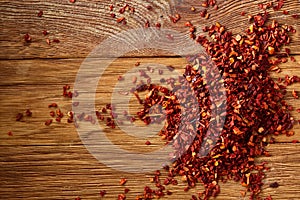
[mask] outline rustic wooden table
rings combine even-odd
[[[133,174],[117,171],[106,166],[97,160],[90,154],[82,143],[74,126],[63,119],[62,123],[54,123],[48,127],[43,124],[49,117],[48,103],[57,102],[64,113],[71,109],[71,101],[61,96],[62,86],[66,84],[73,84],[78,70],[83,60],[95,46],[105,39],[121,31],[143,26],[146,20],[153,22],[160,21],[165,28],[169,28],[183,32],[182,22],[190,20],[199,27],[217,22],[224,25],[235,34],[240,33],[248,26],[247,17],[241,17],[241,11],[254,14],[259,12],[257,4],[264,1],[240,0],[219,0],[219,11],[208,9],[211,14],[210,19],[206,20],[191,12],[190,7],[200,8],[199,1],[172,1],[158,0],[151,3],[140,0],[127,1],[136,8],[136,13],[129,17],[127,25],[118,24],[110,17],[108,8],[111,1],[97,0],[78,0],[73,4],[66,0],[37,1],[33,0],[22,1],[12,0],[0,0],[0,68],[0,143],[1,149],[0,156],[0,199],[75,199],[78,195],[83,199],[99,199],[99,190],[108,190],[105,199],[116,199],[116,195],[123,192],[125,186],[119,186],[120,177],[126,177],[129,182],[125,185],[131,189],[127,197],[130,199],[142,192],[145,185],[152,185],[149,181],[150,174]],[[300,158],[299,143],[292,145],[291,140],[300,140],[300,126],[296,125],[294,129],[296,133],[293,137],[282,136],[276,137],[277,143],[267,146],[273,157],[257,159],[268,161],[271,169],[267,173],[262,196],[272,195],[274,199],[280,200],[291,199],[300,199]],[[186,64],[184,59],[166,52],[153,50],[134,51],[115,61],[102,78],[105,84],[99,86],[97,91],[98,107],[103,103],[109,101],[110,94],[108,93],[116,82],[117,75],[133,67],[136,62],[147,63],[160,63],[181,68]],[[290,15],[300,12],[300,4],[298,0],[287,0],[283,8],[291,12],[286,16],[279,12],[270,11],[271,18],[283,23],[292,24],[297,31],[292,37],[290,48],[297,61],[295,63],[289,62],[281,65],[282,73],[272,75],[275,77],[287,75],[300,75],[300,20],[293,19]],[[231,182],[221,185],[222,192],[217,199],[244,199],[239,192],[245,189],[238,183]],[[162,199],[189,199],[195,190],[188,192],[183,192],[183,182],[179,186],[171,187],[173,194]],[[288,88],[287,102],[296,108],[300,108],[300,100],[293,99],[291,95],[291,89],[299,89],[299,83]],[[33,116],[20,122],[15,122],[15,115],[28,108],[32,110]],[[175,24],[169,22],[168,16],[178,12],[183,16],[181,23]],[[122,137],[111,137],[115,144],[126,143]],[[28,32],[32,38],[32,42],[26,43],[23,36]],[[279,188],[273,189],[267,186],[274,181],[279,183]],[[46,39],[59,39],[60,43],[47,44]],[[149,4],[153,4],[153,11],[148,11],[144,7]],[[300,120],[300,115],[293,111],[292,115]],[[37,13],[43,9],[43,16],[38,18]],[[42,30],[48,30],[49,34],[44,36]],[[8,136],[7,131],[13,131],[13,136]],[[144,143],[138,144],[141,148],[145,148]]]

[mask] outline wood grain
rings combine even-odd
[[[4,134],[0,135],[0,145],[23,145],[24,143],[34,145],[36,144],[43,145],[70,144],[72,142],[80,143],[79,139],[76,135],[76,131],[73,126],[69,124],[56,124],[51,127],[46,127],[42,125],[49,117],[50,109],[46,106],[53,102],[58,103],[63,112],[67,113],[72,107],[70,100],[62,97],[62,86],[67,84],[74,83],[78,71],[83,59],[53,59],[49,60],[14,60],[0,61],[3,73],[0,74],[0,105],[2,109],[0,111],[0,128],[5,132],[12,130],[17,138],[12,140]],[[117,81],[118,76],[135,67],[135,64],[138,60],[141,64],[153,63],[168,65],[173,65],[178,71],[182,71],[186,63],[185,58],[120,58],[111,64],[105,71],[99,82],[96,97],[96,104],[97,108],[101,108],[111,101],[111,94]],[[300,63],[287,62],[281,65],[282,73],[273,73],[273,78],[282,77],[286,75],[300,75]],[[294,106],[295,109],[300,108],[300,101],[296,100],[292,97],[291,90],[299,88],[299,84],[294,84],[288,88],[286,99],[289,104]],[[33,118],[27,118],[22,122],[15,122],[15,115],[27,109],[30,108],[33,112]],[[281,136],[277,137],[278,142],[290,142],[293,140],[300,140],[298,133],[291,137]],[[293,110],[292,114],[297,118],[300,117],[299,113]],[[300,126],[295,124],[295,129],[296,133],[300,132]],[[296,56],[296,60],[300,60],[300,56]],[[25,125],[27,130],[23,132]]]
[[[84,59],[52,59],[50,60],[14,60],[0,61],[2,72],[0,76],[0,128],[3,134],[0,135],[0,145],[2,149],[0,164],[1,164],[1,197],[12,199],[16,198],[33,199],[70,199],[81,196],[87,199],[97,199],[98,193],[102,188],[108,190],[107,199],[114,199],[118,193],[122,192],[123,188],[118,185],[119,178],[124,175],[129,181],[128,186],[131,190],[129,199],[142,192],[142,185],[148,185],[149,175],[134,175],[116,171],[98,162],[85,148],[80,139],[74,126],[67,123],[65,118],[61,124],[55,123],[48,127],[44,126],[44,121],[50,118],[48,104],[52,102],[57,102],[64,113],[71,109],[71,101],[61,96],[62,86],[75,81],[76,74],[81,64]],[[269,146],[272,157],[259,159],[269,161],[272,170],[267,173],[266,185],[264,191],[264,195],[271,194],[276,199],[296,199],[300,197],[293,193],[299,185],[298,181],[299,157],[297,153],[298,144],[290,144],[291,140],[300,139],[298,134],[292,137],[278,136],[275,141],[283,143]],[[119,75],[131,69],[138,60],[141,64],[150,63],[158,63],[175,66],[179,71],[187,62],[182,58],[120,58],[107,68],[99,83],[96,102],[99,107],[110,101],[110,93],[116,82]],[[125,149],[146,149],[145,145],[133,138],[129,141],[119,137],[120,131],[107,129],[105,131],[116,136],[112,140],[114,144],[120,145]],[[222,186],[222,194],[216,199],[242,199],[240,193],[235,191],[244,189],[237,183],[228,183]],[[282,65],[282,74],[273,74],[274,77],[295,74],[300,74],[299,64],[289,62]],[[170,188],[175,194],[164,199],[187,199],[193,191],[186,193],[182,192],[183,182],[177,187]],[[27,108],[33,109],[33,118],[25,118],[23,122],[15,122],[15,113],[22,112]],[[288,90],[287,101],[296,107],[300,107],[299,101],[294,100],[290,94],[292,86]],[[273,181],[279,182],[281,186],[275,190],[266,186]],[[295,132],[299,134],[300,126],[295,125]],[[13,130],[13,136],[9,136],[5,133]],[[300,116],[294,112],[295,118]],[[298,61],[300,56],[295,56]],[[298,84],[292,87],[298,88]]]
[[[37,145],[35,146],[8,146],[2,147],[0,162],[1,166],[0,195],[2,199],[73,199],[77,196],[81,196],[84,199],[99,199],[99,191],[105,189],[108,193],[105,199],[116,199],[116,195],[123,192],[124,188],[127,187],[131,189],[127,199],[134,199],[135,196],[141,194],[144,185],[154,186],[149,181],[150,175],[140,174],[130,174],[113,170],[108,167],[103,165],[93,158],[82,145],[73,145],[41,146]],[[296,200],[300,198],[300,194],[296,190],[300,187],[299,180],[299,161],[300,157],[298,153],[299,144],[276,144],[269,147],[271,153],[277,155],[267,159],[262,160],[268,160],[271,169],[267,172],[267,176],[263,192],[264,196],[271,195],[276,199],[283,200],[289,199]],[[221,200],[244,199],[239,192],[245,190],[239,183],[230,182],[221,185],[222,191],[219,197],[215,198]],[[190,195],[194,192],[193,190],[187,193],[182,191],[184,183],[179,182],[179,186],[168,186],[167,188],[174,192],[172,196],[167,196],[162,199],[189,199]],[[125,186],[119,186],[119,179],[123,177],[129,179]],[[279,183],[280,187],[275,189],[270,188],[267,186],[275,181]],[[196,188],[201,191],[201,185]]]
[[[135,14],[129,15],[125,15],[128,19],[127,25],[118,24],[115,20],[110,17],[110,12],[108,9],[110,3],[106,1],[97,1],[81,0],[72,5],[69,1],[55,0],[48,2],[33,0],[27,1],[0,1],[0,28],[0,48],[2,52],[0,59],[45,58],[71,58],[86,57],[97,44],[101,43],[103,39],[125,30],[144,27],[144,23],[148,20],[154,25],[157,22],[161,22],[164,28],[173,29],[183,33],[188,37],[188,29],[184,27],[184,23],[189,20],[197,26],[199,34],[205,25],[215,24],[217,21],[224,25],[235,34],[240,33],[248,27],[247,16],[241,17],[240,13],[244,10],[251,14],[261,12],[258,8],[257,3],[266,1],[252,1],[244,0],[240,1],[230,0],[226,0],[219,1],[219,10],[209,9],[212,17],[208,20],[202,19],[198,13],[202,9],[199,5],[198,1],[180,1],[176,0],[168,1],[160,0],[152,2],[153,11],[147,11],[146,6],[150,4],[146,1],[136,0],[126,2],[136,8]],[[284,9],[290,11],[289,15],[283,15],[281,11],[277,12],[270,10],[271,19],[275,19],[282,23],[287,23],[294,26],[297,30],[297,34],[292,34],[292,39],[294,42],[289,46],[294,54],[300,53],[298,46],[300,39],[299,20],[292,19],[291,14],[300,13],[299,2],[295,0],[286,1]],[[170,52],[165,52],[149,50],[132,52],[125,56],[167,56],[174,55]],[[182,13],[182,20],[175,24],[169,21],[169,16],[177,12]],[[46,38],[52,39],[57,38],[61,41],[59,44],[54,43],[49,46],[46,42]],[[23,37],[25,33],[29,33],[33,39],[31,43],[25,43]],[[190,11],[190,6],[195,6],[198,10],[194,13]],[[37,14],[42,9],[45,14],[41,17],[37,17]],[[49,35],[45,37],[42,33],[43,30],[49,30]],[[117,13],[117,17],[122,16]]]
[[[54,123],[47,128],[43,123],[50,118],[48,104],[54,102],[58,103],[61,110],[66,114],[71,108],[71,100],[62,97],[62,86],[66,84],[73,84],[79,69],[84,59],[94,47],[110,36],[130,29],[143,27],[146,20],[153,22],[161,22],[163,27],[179,31],[186,34],[183,38],[188,37],[188,31],[183,28],[184,22],[188,20],[197,25],[199,33],[202,26],[211,24],[217,21],[224,25],[235,34],[240,33],[248,26],[247,17],[241,17],[240,12],[244,10],[248,13],[254,14],[260,11],[256,4],[267,1],[250,1],[220,0],[218,12],[209,7],[210,20],[205,20],[199,17],[200,6],[198,0],[169,0],[145,1],[137,0],[121,2],[121,6],[126,2],[135,7],[137,12],[133,15],[126,15],[128,21],[127,25],[119,25],[110,17],[108,7],[111,1],[77,0],[74,5],[65,0],[37,1],[39,0],[13,1],[1,0],[0,5],[0,131],[0,199],[42,199],[65,199],[72,200],[79,196],[83,199],[100,199],[99,191],[105,189],[108,193],[104,199],[116,199],[118,194],[123,193],[125,186],[119,186],[119,179],[125,176],[128,180],[126,187],[131,188],[127,199],[133,199],[136,195],[141,194],[145,185],[154,186],[148,181],[152,174],[132,174],[109,168],[92,156],[83,144],[74,126],[66,122],[66,118],[60,123]],[[276,144],[267,146],[273,157],[257,158],[258,162],[267,161],[271,169],[267,172],[262,196],[272,195],[274,199],[283,200],[288,199],[295,200],[300,199],[300,178],[299,173],[300,167],[299,144],[292,144],[291,140],[300,140],[300,125],[296,124],[294,128],[296,134],[292,137],[280,136],[276,137]],[[186,63],[185,59],[171,53],[158,50],[148,49],[140,51],[133,51],[114,61],[105,71],[99,82],[96,94],[96,108],[100,108],[110,101],[112,90],[117,82],[117,77],[135,67],[135,62],[148,63],[157,63],[175,66],[180,74]],[[270,11],[271,19],[275,19],[282,23],[292,24],[297,31],[292,37],[292,42],[289,47],[295,55],[297,62],[289,62],[281,65],[282,73],[271,73],[274,78],[290,75],[300,75],[300,37],[299,20],[292,19],[291,14],[300,13],[299,1],[293,0],[287,0],[283,9],[290,11],[290,15],[284,15],[280,12]],[[154,150],[145,146],[144,141],[122,135],[122,131],[105,128],[106,132],[113,143],[123,148],[135,152]],[[241,196],[240,191],[246,190],[238,183],[231,182],[221,185],[222,193],[217,199],[223,200],[242,199],[248,199]],[[191,195],[203,189],[199,184],[196,190],[183,192],[184,182],[176,186],[168,187],[174,194],[162,199],[190,199]],[[292,97],[291,93],[292,89],[299,91],[300,84],[289,86],[286,101],[296,109],[300,107],[300,102]],[[20,122],[15,121],[16,114],[28,108],[33,112],[33,117],[26,117]],[[176,24],[170,23],[169,16],[176,13],[182,14],[182,20]],[[28,32],[32,37],[32,42],[28,44],[24,42],[23,35]],[[46,38],[52,39],[58,38],[60,43],[46,44]],[[274,189],[270,188],[269,184],[276,181],[281,187]],[[292,115],[299,120],[300,114],[292,110]],[[37,17],[38,10],[44,10],[42,18]],[[152,12],[145,9],[150,3],[153,7]],[[196,14],[190,11],[191,5],[197,9]],[[49,31],[49,35],[45,36],[41,33],[45,29]],[[159,148],[161,144],[155,143],[153,148]],[[14,136],[8,136],[7,131],[12,131]]]

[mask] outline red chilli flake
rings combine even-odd
[[[48,108],[57,108],[59,106],[55,103],[52,103],[48,105]]]
[[[104,197],[106,194],[107,193],[106,190],[102,190],[100,192],[99,191],[100,197]]]
[[[16,116],[16,121],[21,121],[22,120],[24,115],[22,113],[18,113]]]
[[[126,194],[131,190],[129,188],[125,188],[124,191],[125,195]]]
[[[155,24],[156,28],[159,28],[157,29],[161,28],[161,24],[160,23],[157,23]]]
[[[112,13],[109,15],[113,18],[115,18],[117,16],[113,13]]]
[[[296,94],[298,93],[294,90],[292,90],[292,94],[295,99],[298,99],[300,97]]]
[[[279,186],[280,185],[276,182],[272,183],[269,185],[271,188],[278,188]]]
[[[118,24],[119,23],[120,23],[126,20],[125,17],[121,17],[116,20]]]
[[[31,117],[32,115],[32,113],[28,108],[25,112],[26,116]]]
[[[44,11],[40,10],[37,15],[38,17],[42,17],[43,13],[43,12]]]
[[[13,135],[12,131],[10,131],[6,134],[8,134],[8,136],[13,136]]]
[[[153,7],[151,5],[147,5],[146,8],[149,10],[153,10]]]
[[[127,179],[123,178],[121,179],[120,180],[120,185],[125,185],[127,181]]]
[[[60,43],[60,40],[58,39],[53,39],[52,42],[56,43]]]
[[[175,14],[175,16],[171,16],[169,17],[170,19],[173,23],[177,23],[181,18],[182,17],[178,14]]]
[[[31,37],[27,32],[24,36],[25,43],[26,42],[28,43],[32,41],[32,38]]]
[[[151,142],[150,141],[146,141],[145,144],[147,145],[151,145]]]
[[[50,39],[48,38],[47,37],[46,42],[49,46],[51,43]]]
[[[47,30],[43,30],[42,33],[44,36],[48,35],[48,31]]]
[[[289,13],[289,11],[285,10],[283,12],[284,15],[288,15]]]
[[[47,126],[50,126],[52,124],[53,120],[51,119],[47,119],[49,120],[46,120],[44,124]]]
[[[118,196],[118,200],[125,200],[126,199],[126,195],[124,194],[119,194]]]
[[[284,4],[284,0],[279,0],[276,6],[273,6],[273,9],[276,11],[280,10],[283,6]]]
[[[70,3],[75,3],[77,1],[75,0],[69,0]]]
[[[146,27],[144,28],[149,28],[150,26],[150,22],[148,20],[146,21],[144,26]]]
[[[55,120],[58,122],[61,122],[61,118],[59,117],[58,116]]]
[[[119,81],[123,81],[125,79],[121,76],[118,76],[117,80]]]

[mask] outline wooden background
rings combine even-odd
[[[190,11],[190,7],[194,6],[199,10],[199,1],[194,0],[188,1],[179,0],[175,1],[156,0],[152,2],[139,0],[127,1],[136,8],[136,13],[128,18],[127,26],[118,24],[109,15],[108,7],[111,1],[99,0],[79,0],[73,5],[67,0],[55,0],[43,1],[29,0],[25,1],[9,0],[0,0],[0,137],[0,199],[75,199],[78,195],[83,199],[100,199],[99,191],[105,189],[107,193],[105,199],[116,199],[117,195],[123,192],[125,186],[119,186],[119,179],[125,176],[128,180],[126,187],[131,189],[128,195],[128,199],[133,199],[137,195],[142,192],[145,185],[153,186],[149,181],[150,174],[131,174],[114,170],[102,164],[91,155],[83,145],[73,125],[66,123],[65,118],[60,124],[55,123],[48,127],[44,126],[44,121],[49,118],[48,103],[57,102],[64,113],[71,109],[71,101],[62,97],[62,86],[66,84],[73,84],[78,70],[83,60],[95,46],[108,37],[124,30],[143,26],[145,21],[155,22],[160,21],[165,28],[170,28],[184,32],[188,32],[182,25],[188,19],[199,27],[213,23],[217,21],[224,25],[235,34],[240,33],[248,26],[247,17],[240,17],[241,10],[253,14],[259,11],[257,4],[265,1],[239,0],[219,0],[219,10],[208,9],[211,16],[209,20],[205,20]],[[300,126],[296,125],[294,129],[296,133],[294,137],[276,136],[277,143],[267,146],[273,157],[257,159],[268,161],[271,169],[267,174],[263,191],[263,196],[271,195],[275,199],[281,200],[290,199],[300,199],[300,155],[299,144],[292,144],[291,140],[300,140]],[[116,76],[126,69],[131,69],[137,61],[144,63],[152,62],[173,65],[180,69],[184,66],[186,60],[170,53],[150,50],[129,53],[122,58],[117,59],[111,66],[103,78],[105,85],[99,86],[97,92],[97,107],[109,101],[109,90],[116,82]],[[297,61],[281,65],[283,72],[273,76],[300,75],[300,36],[299,20],[295,20],[289,15],[283,15],[281,11],[277,12],[270,10],[272,18],[282,23],[292,24],[297,31],[292,37],[291,49]],[[244,199],[239,191],[244,190],[239,183],[228,183],[221,185],[222,192],[217,199]],[[188,192],[183,192],[183,182],[179,186],[167,188],[173,191],[173,195],[164,197],[163,199],[189,199],[195,190]],[[291,14],[300,13],[300,4],[298,0],[287,0],[284,7]],[[33,111],[33,117],[25,119],[21,122],[15,122],[16,113],[23,112],[27,107]],[[293,88],[299,91],[299,83],[290,87],[286,100],[296,108],[300,108],[300,100],[293,99],[290,93]],[[177,25],[169,22],[168,16],[177,12],[181,13],[183,18]],[[32,43],[25,43],[23,37],[25,33],[29,33],[32,38]],[[58,38],[60,43],[46,44],[46,38]],[[275,181],[281,186],[275,190],[267,186]],[[124,143],[123,139],[118,137],[112,141],[116,144]],[[153,5],[153,11],[147,11],[145,5]],[[45,29],[49,31],[49,35],[44,37],[41,32]],[[36,17],[39,10],[45,11],[42,17]],[[293,117],[300,119],[300,115],[293,111]],[[7,131],[12,131],[14,136],[8,136]],[[138,148],[146,148],[142,142]]]

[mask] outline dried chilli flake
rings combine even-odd
[[[44,11],[40,10],[37,15],[38,17],[42,17],[43,13],[43,12]]]
[[[47,119],[49,120],[46,120],[44,124],[47,126],[50,126],[52,124],[53,120],[51,119]]]
[[[31,37],[27,32],[24,36],[25,43],[26,42],[28,43],[32,41],[32,38]]]
[[[107,193],[106,190],[102,190],[100,192],[99,191],[100,197],[104,197],[106,194]]]
[[[271,188],[278,188],[279,186],[280,185],[276,182],[274,182],[269,185]]]
[[[18,113],[16,116],[16,121],[21,121],[24,115],[22,113]]]
[[[43,30],[42,33],[44,36],[48,35],[48,31],[47,30]]]
[[[120,180],[120,185],[125,185],[127,181],[127,179],[123,178],[121,179]]]

